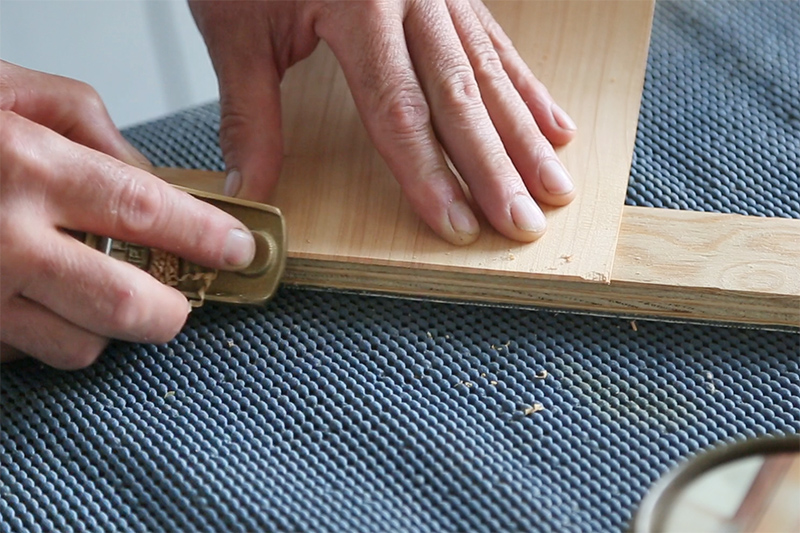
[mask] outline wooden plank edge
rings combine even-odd
[[[619,282],[608,285],[574,281],[557,281],[486,276],[460,273],[457,278],[442,271],[415,269],[410,277],[407,270],[387,266],[365,265],[291,258],[287,262],[283,283],[288,285],[418,297],[429,299],[545,308],[595,314],[632,317],[661,318],[691,322],[735,323],[761,326],[800,327],[800,311],[795,297],[745,293],[729,291]]]
[[[406,267],[399,265],[377,265],[290,256],[284,276],[284,284],[451,300],[561,309],[601,314],[663,318],[688,321],[729,323],[800,328],[800,220],[769,218],[625,206],[611,284],[592,283],[585,281],[533,279]],[[217,193],[224,183],[219,172],[155,169],[158,175],[170,182]],[[734,262],[746,268],[754,262],[758,259],[760,277],[781,279],[777,286],[758,291],[747,279],[737,278],[722,280],[714,279],[714,274],[724,271]],[[760,245],[746,245],[749,239]]]

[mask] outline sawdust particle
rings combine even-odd
[[[559,257],[566,263],[570,263],[573,261],[574,255],[572,254],[565,254]]]
[[[708,381],[706,385],[710,393],[714,393],[716,392],[716,388],[713,382],[714,377],[712,372],[706,370],[705,375],[705,376]]]
[[[547,370],[542,369],[536,373],[534,377],[537,379],[545,379],[548,377],[548,373]]]
[[[537,402],[532,405],[525,408],[523,412],[525,416],[528,416],[541,411],[545,410],[545,408],[542,403]]]
[[[638,327],[635,320],[632,320],[630,324],[631,324],[631,327],[634,332],[638,332]]]

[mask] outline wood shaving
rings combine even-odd
[[[148,270],[148,273],[161,282],[170,286],[176,286],[180,277],[179,273],[180,259],[173,254],[159,250],[153,249],[151,252],[151,258]]]
[[[528,416],[537,412],[539,412],[545,410],[545,408],[542,403],[537,402],[532,405],[528,407],[523,411],[524,415]]]
[[[194,298],[190,298],[190,303],[193,307],[197,307],[201,306],[204,300],[206,292],[216,278],[218,274],[217,270],[213,269],[181,274],[181,259],[174,254],[153,248],[151,251],[151,259],[147,272],[161,282],[169,286],[179,288],[180,283],[198,281],[202,283],[193,293]]]

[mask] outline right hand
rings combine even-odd
[[[96,251],[71,236],[68,232],[88,232],[162,249],[202,265],[223,269],[246,268],[255,253],[251,234],[237,219],[176,189],[149,173],[150,163],[125,140],[114,125],[97,93],[86,84],[0,62],[0,305],[0,361],[25,353],[55,367],[71,369],[87,366],[102,352],[109,338],[156,343],[167,342],[179,332],[191,308],[186,298],[178,291],[159,282],[144,271]]]
[[[280,83],[285,70],[310,54],[320,39],[326,41],[341,65],[364,125],[413,208],[435,233],[453,244],[467,244],[478,239],[480,228],[472,207],[449,163],[453,165],[468,186],[474,202],[494,228],[508,238],[530,243],[544,233],[547,221],[538,203],[562,207],[576,198],[575,186],[552,146],[569,142],[575,135],[575,125],[531,71],[481,0],[326,0],[260,1],[190,0],[192,12],[206,43],[220,82],[220,142],[228,173],[226,193],[265,202],[280,176],[282,149]]]

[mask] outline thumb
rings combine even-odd
[[[283,156],[283,143],[281,121],[280,88],[280,77],[274,64],[264,60],[249,65],[231,53],[215,62],[220,86],[220,128],[219,137],[227,172],[225,194],[258,201],[266,201],[278,180]]]

